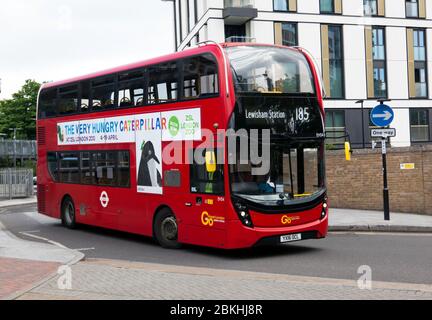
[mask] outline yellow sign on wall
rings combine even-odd
[[[400,169],[403,170],[414,170],[415,168],[415,163],[403,163],[401,164],[400,165]]]

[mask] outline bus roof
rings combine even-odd
[[[100,77],[111,74],[123,72],[130,70],[137,69],[150,65],[166,62],[187,57],[193,55],[205,52],[204,48],[212,48],[212,51],[216,50],[218,44],[212,43],[208,43],[201,46],[178,52],[154,58],[133,63],[96,72],[85,75],[63,80],[52,82],[46,83],[42,85],[41,90],[60,86],[81,81],[92,79]],[[221,43],[220,45],[225,48],[227,47],[244,46],[266,46],[286,48],[296,50],[296,49],[291,48],[283,46],[267,44],[247,43]]]

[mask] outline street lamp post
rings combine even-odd
[[[10,131],[13,131],[13,157],[14,165],[14,169],[16,169],[16,134],[18,130],[21,130],[21,128],[9,128]]]
[[[162,0],[160,1],[167,2],[172,2],[173,4],[174,23],[174,41],[175,49],[174,51],[176,52],[178,47],[177,34],[177,24],[176,7],[176,0]],[[180,13],[181,15],[181,12]]]

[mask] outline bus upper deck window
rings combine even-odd
[[[38,114],[39,112],[39,118],[43,118],[55,116],[56,114],[57,89],[55,88],[51,89],[43,90],[40,95],[39,106]]]
[[[76,113],[78,109],[78,85],[74,85],[70,86],[67,86],[59,89],[58,108],[58,113],[61,115],[66,115]]]
[[[190,99],[211,96],[217,94],[219,90],[217,66],[216,59],[209,54],[199,56],[186,59],[183,64],[183,72],[184,76],[183,83],[183,97],[186,99]]]
[[[176,62],[172,62],[151,66],[149,69],[148,100],[148,104],[156,104],[161,103],[172,102],[178,99],[178,70]]]
[[[144,70],[139,70],[137,71],[133,71],[119,75],[118,96],[118,106],[122,108],[125,107],[129,107],[143,105],[145,104],[144,97],[144,87],[145,83],[144,78]]]
[[[114,77],[110,77],[99,80],[92,81],[92,110],[96,111],[99,110],[107,109],[111,108],[115,106],[115,92]]]

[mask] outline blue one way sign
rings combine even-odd
[[[389,106],[384,104],[380,104],[373,109],[371,113],[371,120],[374,125],[380,127],[385,127],[391,124],[394,119],[394,113],[393,109]]]

